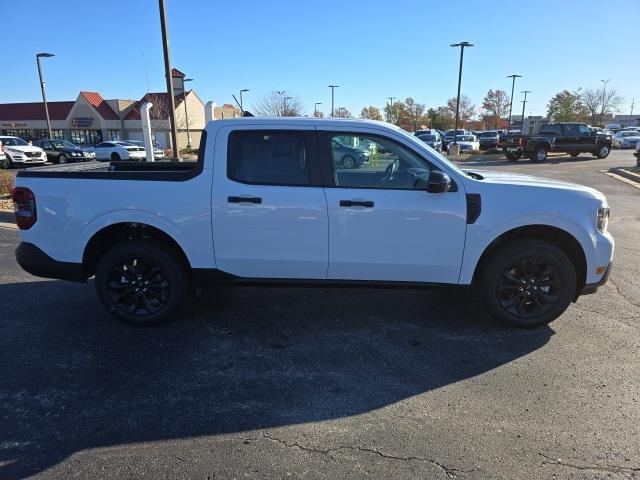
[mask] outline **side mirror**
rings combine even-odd
[[[445,173],[438,170],[434,170],[430,172],[428,180],[426,191],[430,193],[443,193],[448,191],[451,185],[451,178]]]

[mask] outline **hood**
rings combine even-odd
[[[567,190],[584,193],[606,202],[605,196],[597,190],[590,187],[585,186],[569,182],[521,174],[471,169],[467,170],[478,173],[485,178],[479,182],[491,184],[497,184],[517,186],[546,188],[563,190]]]
[[[21,145],[17,146],[7,145],[3,145],[4,150],[26,152],[43,152],[43,150],[39,147],[31,145]]]

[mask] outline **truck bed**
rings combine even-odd
[[[187,180],[196,176],[202,171],[202,161],[190,161],[176,162],[170,161],[148,162],[131,162],[127,161],[109,162],[94,161],[78,163],[37,167],[19,171],[16,177],[27,178],[64,178],[118,180],[156,180],[160,181],[175,180]]]

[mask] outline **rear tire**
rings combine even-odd
[[[490,314],[498,320],[513,327],[524,328],[531,328],[547,324],[554,320],[566,310],[576,293],[576,275],[575,268],[564,252],[557,247],[543,240],[528,238],[521,238],[511,240],[492,253],[483,263],[475,284],[482,301]]]
[[[118,153],[114,152],[111,155],[111,161],[120,161],[121,159],[120,155]]]
[[[548,153],[547,148],[543,146],[539,146],[535,148],[531,157],[532,161],[537,162],[542,162],[546,161]]]
[[[63,154],[61,154],[58,158],[58,164],[65,164],[67,163],[67,159],[65,155]]]
[[[95,287],[99,300],[109,313],[128,323],[147,326],[160,324],[168,320],[181,306],[189,287],[189,276],[188,267],[183,259],[175,250],[163,243],[152,239],[135,239],[122,242],[116,245],[103,256],[98,265],[95,276]]]

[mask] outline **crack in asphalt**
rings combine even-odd
[[[559,458],[554,458],[538,451],[538,454],[551,462],[543,462],[543,465],[548,464],[564,466],[584,471],[587,470],[599,471],[611,473],[633,473],[640,472],[640,467],[628,467],[616,465],[603,465],[577,460],[582,463],[564,461]]]
[[[611,320],[620,322],[632,328],[640,329],[640,325],[631,324],[624,320],[640,320],[640,317],[613,317],[603,312],[596,310],[594,310],[574,304],[573,308],[589,313],[600,315]]]
[[[609,283],[614,286],[618,294],[619,295],[628,303],[637,307],[640,307],[640,303],[638,303],[634,300],[630,298],[624,293],[623,293],[618,285],[611,279],[609,279]]]
[[[319,448],[306,446],[295,442],[288,442],[282,439],[268,435],[264,433],[259,437],[246,439],[245,443],[255,442],[260,438],[264,438],[282,445],[288,448],[294,448],[311,453],[319,454],[329,456],[332,460],[337,461],[331,454],[334,452],[344,450],[358,451],[376,455],[382,458],[403,461],[421,461],[429,463],[439,468],[443,471],[447,478],[453,479],[458,478],[458,473],[469,473],[474,470],[465,470],[465,471],[450,467],[432,459],[414,456],[402,456],[381,451],[375,448],[367,447],[345,445],[323,449]]]

